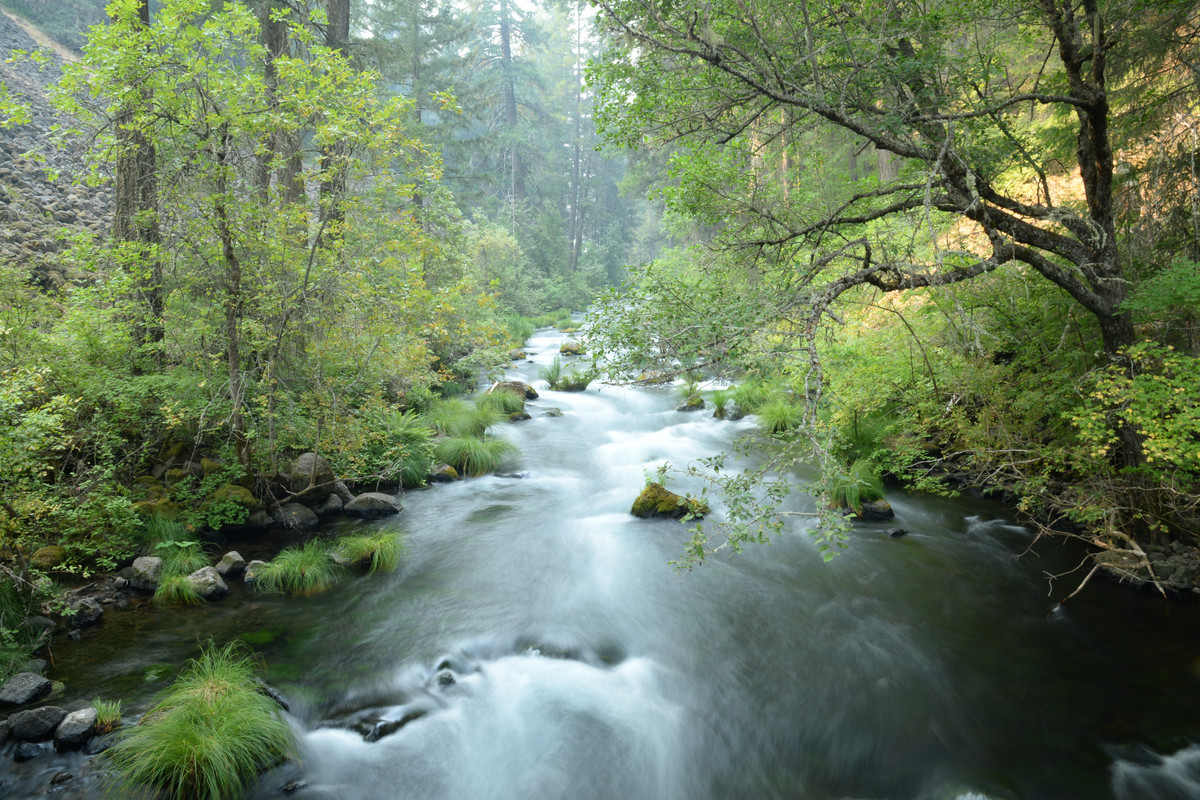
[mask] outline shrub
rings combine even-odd
[[[131,793],[137,787],[145,787],[171,800],[226,800],[242,796],[259,772],[294,753],[293,736],[276,703],[258,690],[255,664],[233,644],[219,649],[209,644],[198,658],[192,661],[138,724],[127,729],[106,755],[119,773],[122,786]]]
[[[377,534],[348,536],[339,539],[334,546],[334,551],[346,561],[355,564],[369,563],[369,573],[373,574],[378,571],[392,571],[398,566],[400,557],[403,551],[403,546],[399,535],[393,532],[382,532]]]
[[[200,605],[204,600],[187,578],[187,574],[166,574],[166,568],[164,563],[164,577],[160,582],[153,595],[153,602],[160,606],[177,606]]]
[[[278,592],[301,596],[310,596],[327,590],[337,578],[338,573],[337,566],[332,562],[324,545],[319,540],[313,539],[300,548],[286,548],[257,572],[254,581],[256,587],[266,592]]]
[[[791,430],[801,423],[803,414],[802,409],[784,398],[779,398],[770,401],[760,406],[755,413],[759,416],[761,426],[769,433],[781,433]]]
[[[459,473],[476,477],[493,472],[500,468],[510,456],[517,452],[517,448],[511,443],[503,439],[489,438],[482,439],[468,436],[446,438],[438,442],[435,449],[435,455],[438,460],[454,467]]]

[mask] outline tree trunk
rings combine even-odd
[[[217,166],[215,183],[214,216],[222,246],[222,252],[225,268],[225,323],[227,368],[231,406],[230,422],[238,461],[245,475],[252,475],[252,464],[243,410],[244,401],[240,359],[240,324],[242,304],[241,290],[243,275],[228,211],[229,191],[228,172],[230,168],[228,160],[229,137],[227,131],[221,129],[216,157]]]
[[[346,196],[347,182],[346,171],[343,161],[346,154],[340,145],[329,145],[322,155],[321,214],[322,230],[329,232],[329,239],[341,241],[341,229],[345,217],[343,205]],[[349,0],[327,0],[327,12],[328,22],[325,35],[327,46],[349,59]]]
[[[516,142],[518,118],[512,62],[511,39],[511,26],[508,0],[500,0],[500,17],[499,24],[500,30],[501,60],[504,77],[505,120],[509,131],[512,172],[512,188],[514,205],[524,201],[526,197],[525,178],[520,149]]]
[[[138,129],[132,111],[123,111],[116,119],[116,134],[118,141],[118,155],[115,166],[113,240],[122,249],[124,261],[135,271],[135,284],[139,304],[143,309],[135,318],[133,325],[134,340],[140,345],[159,344],[164,337],[162,282],[163,276],[160,252],[161,236],[158,219],[157,156],[155,144]],[[149,0],[141,0],[138,9],[137,24],[147,28],[150,23]],[[156,363],[162,357],[159,350],[154,356]]]

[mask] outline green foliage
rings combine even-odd
[[[863,503],[883,498],[883,487],[879,468],[866,460],[860,459],[851,463],[843,470],[827,471],[824,476],[824,487],[828,497],[830,506],[834,508],[848,508],[861,515]]]
[[[590,370],[572,370],[568,372],[563,370],[560,356],[555,356],[549,367],[539,367],[539,377],[547,382],[551,390],[560,391],[583,391],[595,378],[596,373]]]
[[[502,318],[512,343],[519,346],[525,343],[534,333],[536,329],[534,322],[528,318],[518,315],[508,315]]]
[[[732,396],[740,411],[746,414],[758,413],[763,406],[778,399],[778,393],[776,389],[768,384],[755,380],[748,380],[733,387]]]
[[[0,572],[3,577],[0,581],[0,684],[21,669],[35,650],[48,642],[51,634],[43,628],[23,625],[28,616],[36,613],[37,593],[32,584],[20,576]]]
[[[803,419],[804,409],[785,397],[778,397],[757,407],[755,412],[758,416],[761,427],[769,433],[776,434],[790,431],[799,426]]]
[[[502,390],[497,390],[480,395],[475,402],[477,407],[486,408],[492,411],[497,412],[506,417],[523,412],[525,405],[525,398],[512,391]]]
[[[455,468],[460,474],[476,477],[497,471],[512,457],[519,452],[516,446],[506,440],[494,438],[476,438],[472,436],[452,436],[436,442],[435,454],[438,461],[446,463]]]
[[[118,741],[105,755],[116,769],[125,790],[148,789],[172,800],[228,800],[241,797],[262,770],[295,753],[292,733],[275,702],[259,691],[255,663],[233,644],[220,649],[209,643],[198,658],[193,659],[137,725],[121,730]]]
[[[562,366],[560,356],[555,356],[549,366],[545,367],[539,367],[538,372],[541,379],[546,381],[552,390],[561,380],[562,376]]]
[[[122,717],[121,710],[122,700],[104,700],[96,697],[92,702],[92,706],[97,712],[97,719],[95,725],[95,732],[101,735],[112,731],[119,727]]]
[[[204,601],[187,577],[190,572],[175,572],[171,574],[167,573],[166,561],[164,563],[164,573],[153,595],[153,602],[157,605],[165,607],[202,605]]]
[[[488,428],[503,421],[503,414],[496,408],[488,404],[473,404],[458,400],[442,400],[432,404],[426,416],[433,427],[440,434],[451,437],[478,437],[484,435]]]
[[[728,387],[720,389],[713,390],[709,396],[714,407],[715,415],[722,418],[725,415],[729,402],[734,399],[735,395],[733,387]]]
[[[389,572],[395,570],[404,551],[403,544],[398,533],[388,531],[384,531],[368,535],[355,535],[342,537],[334,544],[333,549],[344,560],[353,564],[369,563],[369,573],[373,574],[378,571]]]
[[[302,547],[286,548],[257,572],[254,579],[254,586],[261,591],[283,593],[305,597],[321,593],[330,588],[338,577],[339,570],[330,558],[327,546],[319,539],[312,539]]]

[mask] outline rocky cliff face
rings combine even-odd
[[[62,60],[52,53],[48,64],[42,67],[25,57],[7,64],[16,51],[35,51],[39,45],[8,16],[0,12],[0,79],[15,98],[30,106],[32,119],[29,124],[0,129],[0,259],[29,270],[33,281],[47,289],[57,289],[77,276],[61,257],[68,239],[80,236],[106,237],[112,222],[112,191],[110,186],[90,187],[82,183],[87,155],[83,141],[69,146],[56,145],[51,139],[52,127],[64,122],[47,100],[48,88],[59,76]]]

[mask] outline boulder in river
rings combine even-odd
[[[507,391],[515,394],[527,400],[538,399],[539,395],[533,387],[526,383],[519,381],[505,381],[494,384],[487,392],[492,393],[500,391]]]
[[[312,452],[302,454],[296,459],[288,473],[289,485],[296,501],[302,503],[321,501],[330,493],[336,480],[329,463],[322,457]]]
[[[289,502],[278,507],[272,514],[275,521],[283,527],[301,531],[307,531],[316,528],[319,524],[319,517],[314,511],[304,504],[297,502]]]
[[[681,518],[689,514],[700,517],[709,512],[709,506],[701,501],[674,493],[657,483],[651,481],[634,502],[630,513],[641,518],[660,517]]]
[[[0,687],[0,705],[13,706],[25,705],[46,696],[51,690],[53,683],[48,679],[33,672],[22,672],[12,677]]]
[[[343,508],[345,515],[371,519],[398,514],[402,509],[401,501],[393,495],[377,492],[367,492],[357,496]]]
[[[10,715],[7,721],[11,730],[10,736],[17,741],[35,742],[49,740],[58,726],[66,716],[66,712],[62,708],[55,706],[43,706],[38,708],[17,712]]]
[[[861,511],[857,515],[860,519],[870,521],[882,521],[894,518],[895,514],[889,502],[881,499],[862,503]]]
[[[156,556],[143,556],[135,559],[132,565],[129,579],[131,584],[134,588],[150,591],[157,589],[162,577],[163,563],[162,559]]]
[[[97,709],[89,707],[69,713],[59,724],[55,730],[53,737],[57,748],[61,750],[80,747],[93,735],[98,716]]]
[[[226,552],[216,566],[217,572],[223,577],[231,577],[239,575],[245,571],[246,567],[246,560],[236,551]]]
[[[227,585],[222,578],[216,567],[207,566],[199,569],[187,576],[188,581],[196,592],[206,600],[215,600],[227,594],[229,590]]]
[[[444,463],[436,466],[432,471],[429,480],[435,483],[444,483],[456,481],[460,477],[457,471],[453,466]]]
[[[693,394],[688,396],[684,403],[676,407],[676,411],[691,412],[705,409],[705,402],[699,394]]]

